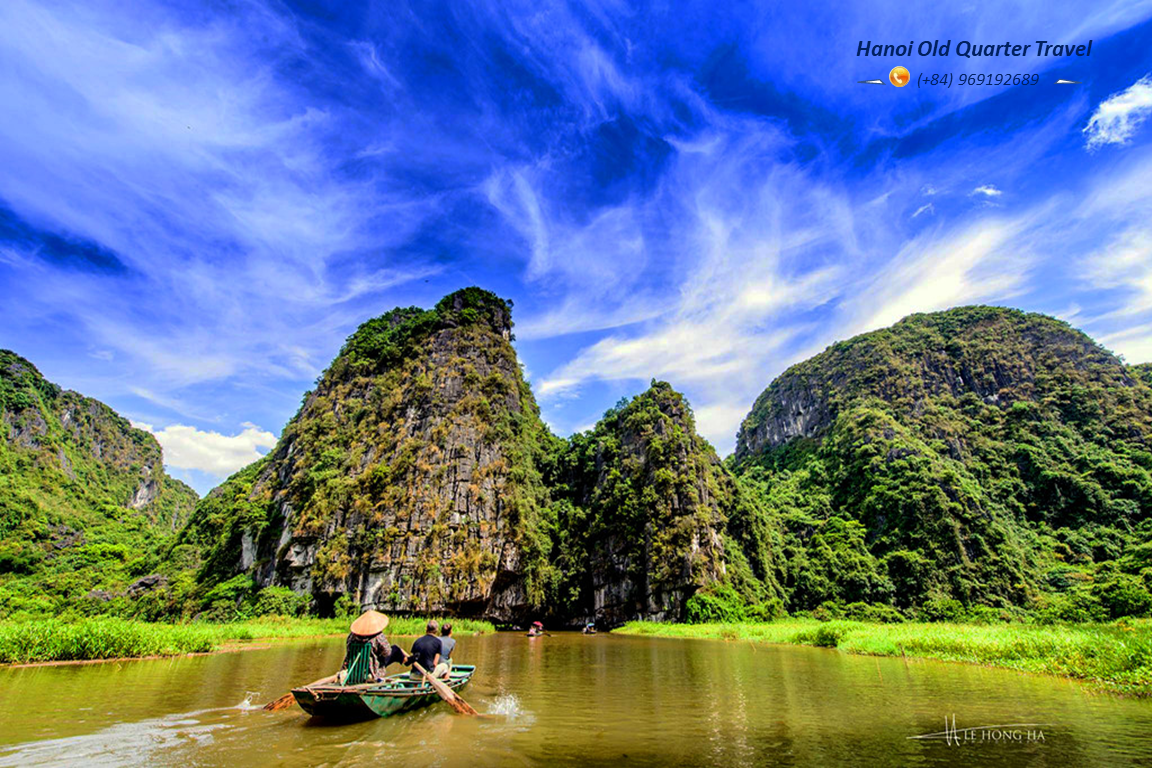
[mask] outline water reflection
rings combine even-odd
[[[340,640],[288,644],[254,651],[193,658],[75,667],[46,667],[0,670],[0,765],[89,764],[399,765],[696,764],[853,765],[1099,765],[1152,763],[1152,702],[1093,694],[1073,682],[969,666],[848,656],[832,651],[735,643],[564,634],[533,640],[512,634],[459,640],[459,661],[478,664],[477,676],[463,694],[486,718],[460,718],[440,704],[398,718],[329,726],[296,710],[269,715],[257,707],[297,683],[319,678],[340,664]],[[949,743],[908,737],[942,730],[945,716],[954,716],[958,728],[1007,723],[1051,723],[1042,741]]]

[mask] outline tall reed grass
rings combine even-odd
[[[1007,624],[977,625],[933,623],[875,624],[851,621],[785,620],[766,623],[740,624],[664,624],[649,622],[632,622],[614,631],[620,634],[737,640],[770,643],[811,645],[838,649],[845,653],[884,656],[901,656],[992,665],[1030,672],[1058,675],[1088,681],[1118,692],[1143,696],[1152,695],[1152,622],[1144,620],[1097,625],[1037,625]]]
[[[245,622],[229,623],[196,622],[185,624],[150,623],[116,618],[96,618],[72,622],[39,619],[26,621],[0,622],[0,663],[22,663],[177,655],[213,651],[229,643],[266,639],[323,636],[342,636],[348,632],[349,619],[300,619],[274,616]],[[418,635],[424,632],[426,619],[414,617],[393,618],[386,632],[388,636]],[[489,622],[451,619],[456,634],[493,633],[494,627]]]

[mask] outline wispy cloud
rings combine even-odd
[[[1018,251],[1019,242],[1012,242],[1024,226],[1023,221],[982,220],[965,229],[933,239],[918,238],[910,241],[890,264],[883,269],[866,289],[859,292],[845,306],[848,316],[856,319],[840,331],[850,335],[887,326],[912,313],[934,311],[958,305],[993,299],[1004,300],[1026,281],[1029,260]],[[1014,254],[1004,247],[1010,243]]]
[[[1086,147],[1091,151],[1108,144],[1127,144],[1152,112],[1152,76],[1145,75],[1123,91],[1114,94],[1099,104],[1082,131],[1086,137]]]
[[[21,107],[0,114],[0,137],[6,146],[0,169],[0,197],[32,224],[82,233],[112,249],[132,270],[127,278],[95,280],[56,275],[51,289],[30,284],[29,303],[58,313],[60,283],[73,298],[66,311],[124,359],[139,361],[139,372],[157,388],[248,373],[280,375],[293,369],[295,356],[283,348],[285,319],[296,328],[295,347],[330,344],[331,325],[318,317],[334,305],[354,303],[440,269],[409,257],[402,266],[388,261],[387,250],[402,243],[434,209],[430,201],[389,199],[386,180],[341,174],[329,161],[329,146],[343,124],[330,106],[312,106],[296,86],[276,74],[277,63],[303,54],[306,45],[290,20],[255,4],[246,6],[242,15],[201,23],[155,8],[144,8],[145,28],[101,4],[49,8],[17,0],[0,8],[0,97]],[[139,318],[146,313],[159,320],[142,333]],[[254,26],[264,30],[257,45],[248,33]]]
[[[268,450],[275,446],[277,439],[275,435],[247,422],[242,431],[234,435],[227,435],[212,431],[204,431],[191,426],[174,424],[158,430],[148,423],[133,422],[133,426],[149,432],[155,436],[163,450],[165,464],[180,469],[198,470],[222,479],[257,460]]]
[[[1084,276],[1099,288],[1121,288],[1125,291],[1124,304],[1101,317],[1130,316],[1152,311],[1152,228],[1134,228],[1123,233],[1101,250],[1088,257]]]

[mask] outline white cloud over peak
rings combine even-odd
[[[191,426],[176,424],[157,430],[150,424],[133,421],[133,426],[152,433],[161,445],[166,465],[177,468],[198,470],[220,478],[224,478],[257,460],[263,455],[261,448],[268,450],[275,446],[277,439],[275,435],[250,423],[243,424],[244,429],[239,434],[227,435],[212,431],[204,431]]]
[[[1086,147],[1091,151],[1108,144],[1127,144],[1140,126],[1152,112],[1152,75],[1145,75],[1128,88],[1111,96],[1100,103],[1082,131],[1087,138]]]

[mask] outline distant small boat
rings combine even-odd
[[[423,707],[440,700],[439,694],[425,681],[412,681],[407,672],[385,678],[384,682],[354,686],[316,685],[295,689],[291,692],[299,706],[310,715],[336,720],[360,720],[375,717],[387,717]],[[461,689],[469,682],[475,670],[475,665],[455,665],[445,683],[454,691]]]

